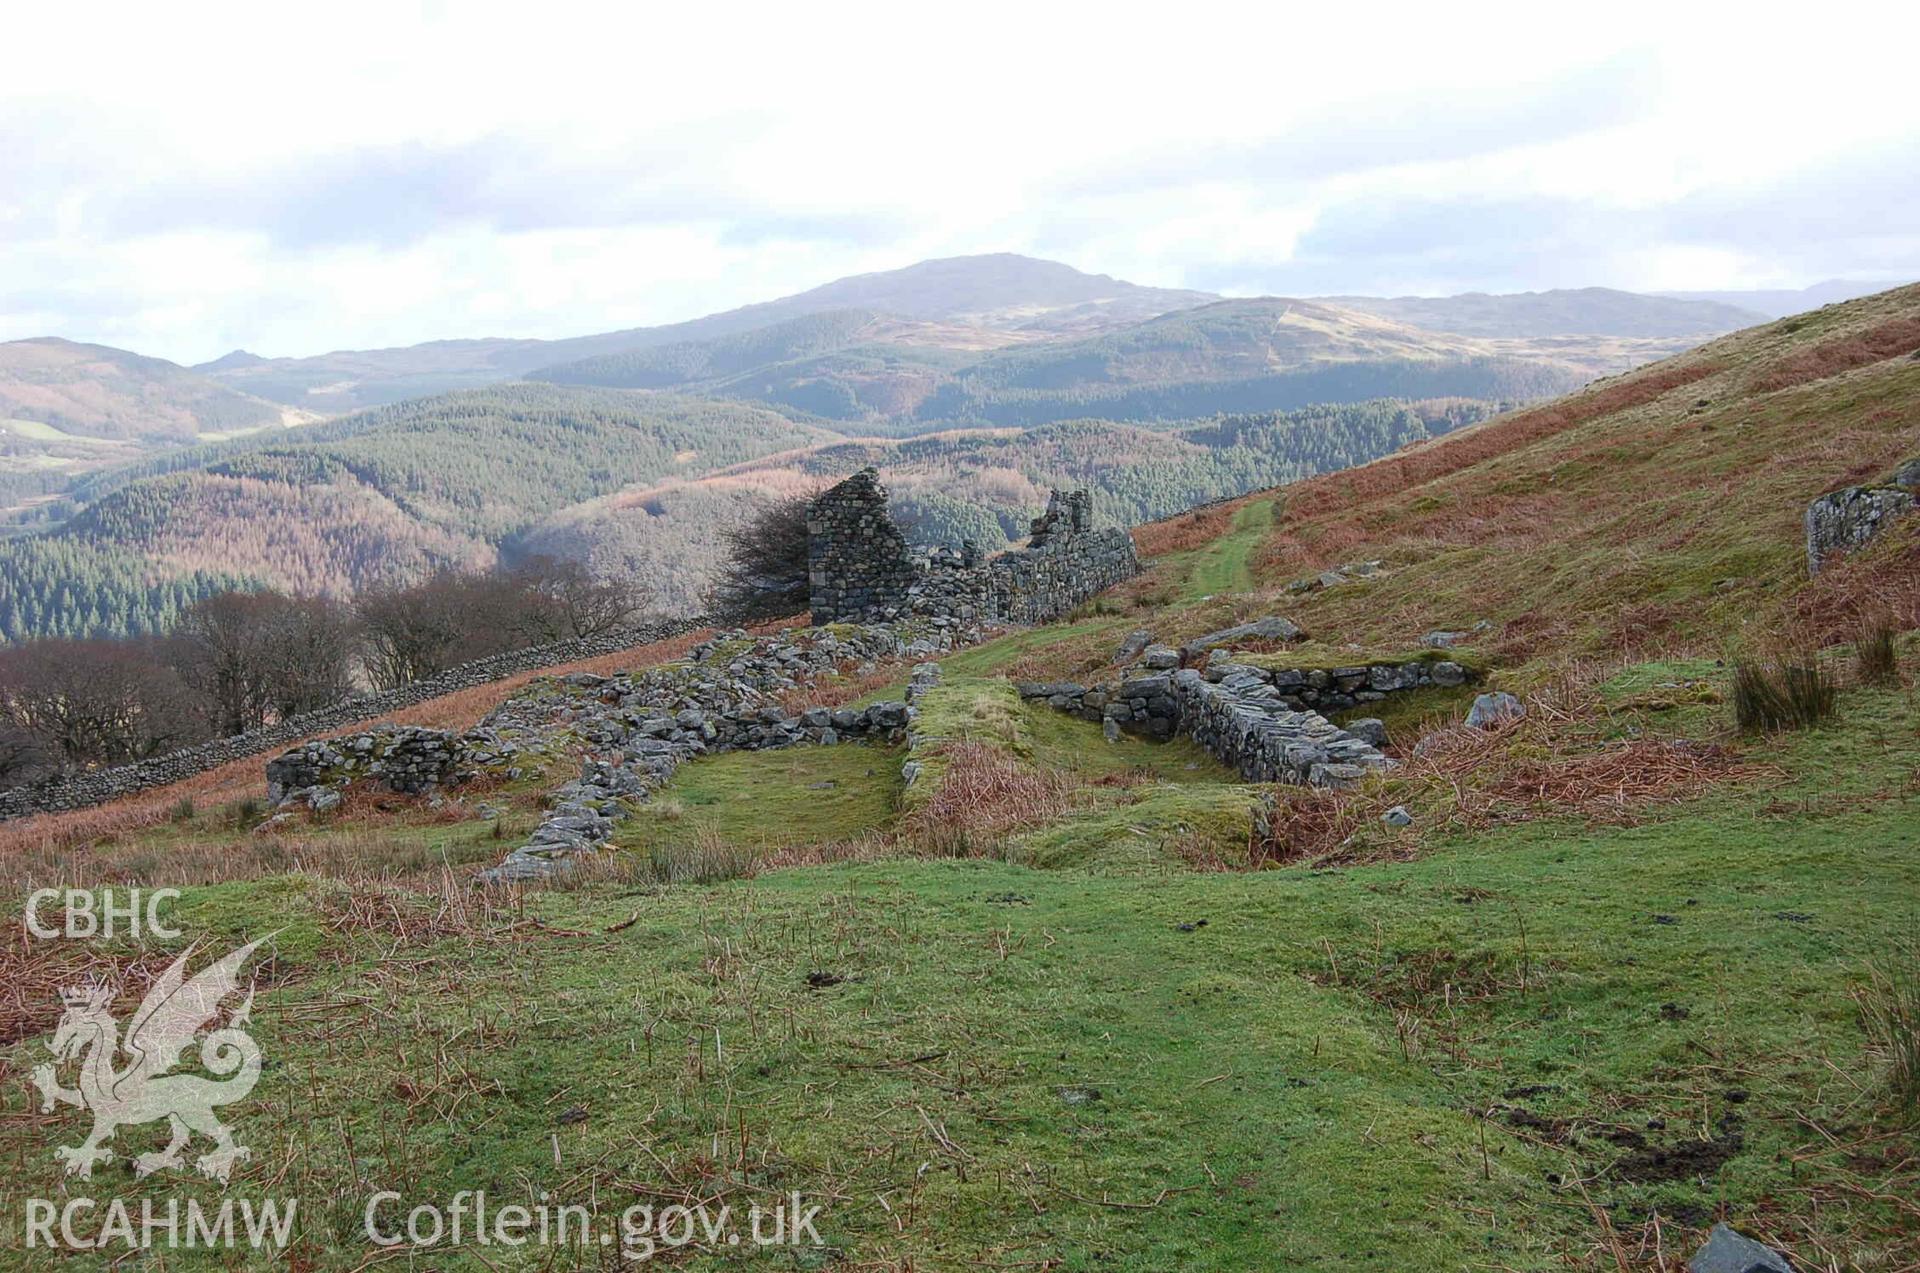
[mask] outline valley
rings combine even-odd
[[[1673,353],[1750,315],[1727,305],[1602,290],[1408,301],[1236,299],[1140,286],[1004,253],[926,262],[683,323],[556,341],[479,340],[285,360],[237,352],[192,369],[100,347],[29,339],[0,346],[0,639],[162,633],[194,598],[236,583],[348,598],[374,587],[544,555],[583,562],[603,576],[636,579],[665,614],[698,613],[727,530],[767,503],[878,462],[902,493],[901,516],[921,542],[1005,544],[1049,487],[1088,486],[1105,516],[1129,523],[1315,472],[1361,463],[1492,414]]]

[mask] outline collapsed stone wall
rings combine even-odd
[[[884,701],[861,707],[813,707],[794,713],[775,700],[822,676],[840,672],[871,673],[881,661],[930,656],[976,634],[877,626],[846,629],[803,629],[755,639],[732,632],[696,647],[680,663],[609,678],[574,676],[509,701],[481,725],[526,736],[561,734],[591,750],[579,777],[555,791],[553,808],[524,844],[479,877],[487,883],[533,880],[566,868],[578,855],[595,850],[688,759],[721,751],[869,740],[898,742],[906,738],[914,712],[908,702]]]
[[[1375,746],[1313,711],[1299,709],[1269,683],[1256,677],[1226,676],[1213,681],[1196,669],[1157,669],[1149,666],[1111,686],[1086,687],[1071,683],[1016,685],[1021,696],[1102,724],[1111,739],[1126,731],[1162,740],[1184,733],[1246,781],[1278,781],[1317,786],[1344,786],[1360,779],[1368,770],[1387,768],[1390,762]]]
[[[652,622],[597,637],[577,639],[503,653],[465,663],[397,689],[360,696],[252,731],[209,741],[132,764],[56,778],[0,792],[0,820],[37,814],[88,807],[179,781],[220,766],[290,744],[296,740],[408,707],[458,690],[470,688],[525,671],[600,656],[659,641],[707,626],[710,619],[695,617]]]
[[[1140,573],[1140,561],[1130,533],[1120,528],[1092,529],[1090,493],[1053,491],[1047,509],[1031,522],[1029,545],[985,560],[971,540],[954,549],[915,555],[890,517],[886,493],[875,470],[868,467],[823,494],[809,506],[809,576],[813,622],[884,621],[913,616],[944,623],[1005,622],[1036,625],[1068,613],[1090,597]]]

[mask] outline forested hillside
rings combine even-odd
[[[124,635],[162,629],[185,601],[234,579],[343,596],[374,586],[414,580],[441,568],[478,569],[539,554],[584,561],[602,576],[636,579],[666,610],[699,610],[728,529],[770,498],[807,491],[872,462],[897,491],[896,510],[921,542],[950,544],[969,537],[992,549],[1019,537],[1051,487],[1088,487],[1104,521],[1131,524],[1263,485],[1358,463],[1482,417],[1493,408],[1477,401],[1379,402],[1220,418],[1162,430],[1080,419],[1031,430],[971,430],[891,440],[850,441],[746,404],[542,385],[520,385],[441,396],[316,426],[292,441],[204,448],[96,478],[76,490],[71,514],[52,534],[15,539],[0,556],[0,586],[37,599],[12,611],[0,635],[11,640],[47,633]]]
[[[442,567],[482,567],[495,562],[502,541],[562,507],[639,482],[698,476],[754,457],[811,444],[825,435],[760,408],[700,400],[516,384],[449,395],[351,416],[271,444],[222,446],[178,454],[97,478],[75,489],[73,514],[52,535],[13,541],[0,559],[0,591],[34,591],[49,598],[3,630],[8,639],[54,631],[126,634],[162,627],[181,599],[233,575],[298,591],[346,594],[374,584],[413,579]],[[45,592],[62,562],[76,563],[61,592]]]
[[[562,511],[531,528],[513,542],[519,552],[587,561],[598,574],[640,577],[661,592],[698,604],[698,588],[682,591],[679,581],[710,578],[724,551],[722,531],[769,498],[813,491],[870,464],[879,468],[892,494],[892,512],[916,543],[953,545],[969,537],[991,551],[1025,537],[1030,519],[1054,488],[1087,488],[1093,493],[1096,516],[1103,523],[1129,525],[1276,482],[1357,464],[1480,419],[1492,411],[1488,403],[1448,400],[1414,403],[1376,402],[1224,417],[1164,431],[1083,419],[1027,430],[967,430],[896,440],[843,441],[750,462],[707,478],[639,486]]]

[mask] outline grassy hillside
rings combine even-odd
[[[37,441],[55,448],[45,453],[65,456],[57,448],[127,441],[180,443],[303,422],[301,417],[173,363],[103,346],[46,338],[0,343],[0,424],[15,449]]]
[[[1917,960],[1920,524],[1807,581],[1798,520],[1807,499],[1920,454],[1920,287],[1743,332],[1688,355],[1400,452],[1140,529],[1150,573],[1070,619],[952,653],[920,719],[949,748],[909,787],[886,749],[850,745],[693,760],[584,878],[506,899],[465,883],[531,826],[574,762],[442,805],[370,796],[258,835],[242,791],[43,819],[0,829],[0,873],[10,891],[128,878],[184,886],[183,937],[232,942],[281,929],[253,1028],[272,1064],[234,1125],[256,1151],[230,1192],[303,1198],[297,1264],[346,1270],[378,1257],[357,1226],[373,1189],[422,1200],[500,1186],[613,1212],[635,1200],[733,1202],[797,1190],[819,1205],[826,1250],[801,1252],[796,1266],[1592,1270],[1675,1273],[1718,1218],[1791,1253],[1797,1267],[1878,1273],[1919,1263],[1920,1110],[1898,1084],[1897,1039],[1873,1025]],[[1312,640],[1272,657],[1312,665],[1423,654],[1421,632],[1465,630],[1459,658],[1527,701],[1527,719],[1492,731],[1461,729],[1457,694],[1391,712],[1392,771],[1343,792],[1239,784],[1186,744],[1106,743],[1097,727],[1018,700],[1007,678],[1111,678],[1115,645],[1142,625],[1164,641],[1274,611],[1301,621]],[[1732,727],[1725,652],[1789,627],[1818,642],[1841,685],[1834,718],[1803,733],[1743,734]],[[3,958],[19,1003],[0,1048],[10,1072],[41,1063],[72,961],[60,948],[14,943]],[[47,1145],[77,1140],[85,1120],[15,1099],[0,1127],[14,1194],[49,1197],[61,1184]],[[1855,675],[1856,616],[1883,605],[1905,626],[1891,685]],[[817,688],[820,702],[897,694],[906,666],[865,668]],[[88,949],[88,970],[140,983],[159,957],[130,943]],[[113,1183],[130,1200],[215,1188],[167,1175]],[[1366,559],[1377,571],[1308,591],[1288,587],[1308,573]],[[685,1254],[699,1268],[746,1263],[719,1243]],[[434,1259],[498,1263],[474,1247]]]

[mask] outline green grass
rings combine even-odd
[[[1813,1211],[1807,1183],[1857,1171],[1869,1186],[1911,1150],[1911,1139],[1876,1140],[1873,1162],[1846,1163],[1850,1143],[1873,1134],[1877,1073],[1848,993],[1870,955],[1910,929],[1920,856],[1909,776],[1920,757],[1913,705],[1899,692],[1850,694],[1843,724],[1765,745],[1789,777],[1772,799],[1720,791],[1634,828],[1543,821],[1435,844],[1421,860],[1325,872],[1210,874],[1132,871],[1125,826],[1173,801],[1244,799],[1245,788],[1194,786],[1023,840],[1051,871],[996,861],[903,862],[783,871],[717,886],[548,893],[530,900],[546,931],[499,925],[456,937],[404,939],[322,923],[329,887],[311,879],[260,881],[189,890],[182,926],[224,939],[287,925],[275,984],[259,996],[258,1035],[275,1064],[232,1122],[257,1152],[236,1193],[298,1192],[321,1267],[348,1268],[367,1252],[351,1240],[367,1192],[387,1186],[421,1199],[463,1188],[539,1189],[612,1207],[648,1190],[714,1196],[796,1188],[827,1203],[821,1231],[849,1260],[943,1266],[1057,1258],[1064,1269],[1201,1267],[1294,1269],[1555,1268],[1596,1239],[1587,1197],[1625,1230],[1658,1208],[1675,1242],[1720,1210],[1767,1233],[1798,1216],[1839,1253],[1900,1246],[1892,1208],[1830,1191]],[[0,1129],[12,1197],[58,1189],[48,1145],[78,1138],[74,1114],[26,1117],[16,1086]],[[1649,1155],[1738,1130],[1739,1149],[1696,1175],[1648,1180]],[[217,1195],[197,1184],[113,1176],[117,1196]],[[842,746],[769,754],[790,762],[855,754]],[[3,1054],[16,1067],[36,1061],[37,1040]]]
[[[690,844],[706,832],[746,847],[834,843],[886,826],[895,814],[903,787],[900,775],[904,749],[849,743],[721,754],[684,763],[654,799],[638,807],[634,817],[618,829],[614,844],[623,849],[649,850],[660,846]]]
[[[1229,532],[1194,555],[1182,589],[1182,596],[1189,600],[1213,595],[1250,592],[1257,586],[1251,565],[1252,555],[1274,526],[1278,509],[1278,499],[1262,499],[1249,502],[1235,511]]]

